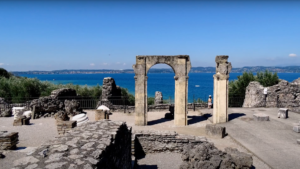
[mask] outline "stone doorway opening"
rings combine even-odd
[[[175,104],[174,118],[174,122],[175,126],[187,126],[187,112],[188,82],[188,74],[191,68],[191,65],[189,55],[177,55],[173,56],[167,55],[169,56],[163,55],[137,55],[136,58],[136,63],[133,67],[135,74],[135,125],[140,126],[146,126],[148,122],[147,113],[148,108],[147,107],[147,82],[148,78],[147,73],[151,67],[157,64],[166,64],[170,66],[173,70],[175,74],[174,78],[175,82],[175,99],[174,106]]]

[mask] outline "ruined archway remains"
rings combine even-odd
[[[148,70],[153,66],[160,63],[166,64],[170,66],[173,70],[175,74],[175,105],[174,120],[175,126],[187,126],[187,108],[188,86],[188,74],[191,68],[191,65],[189,55],[177,55],[173,56],[157,55],[137,55],[136,58],[136,63],[133,67],[135,74],[135,125],[142,126],[147,125],[147,78],[148,80],[147,74]]]

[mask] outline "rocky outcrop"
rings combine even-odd
[[[182,156],[183,163],[181,164],[180,169],[236,169],[249,169],[252,167],[253,161],[252,156],[245,153],[240,152],[236,149],[230,148],[225,148],[225,152],[218,150],[213,144],[208,142],[204,142],[204,143],[196,145],[191,144],[184,146]]]
[[[12,115],[12,110],[10,109],[5,109],[1,112],[0,113],[0,117],[11,117]]]
[[[76,91],[73,89],[69,89],[63,88],[65,89],[60,89],[52,91],[50,96],[42,97],[38,98],[40,99],[35,99],[31,102],[29,106],[31,110],[32,110],[34,115],[33,118],[48,117],[53,116],[56,112],[61,111],[66,111],[67,114],[72,116],[78,114],[82,112],[82,110],[80,107],[80,103],[76,100],[75,99],[77,96]]]
[[[102,97],[101,100],[107,100],[116,99],[121,96],[121,88],[118,86],[116,84],[114,79],[110,77],[107,77],[103,79],[102,93]]]
[[[43,113],[41,114],[56,112],[64,109],[64,102],[55,98],[54,98],[50,96],[45,96],[47,97],[41,97],[38,99],[34,99],[30,104],[30,109],[36,111],[34,112]],[[34,108],[35,106],[35,110]]]
[[[65,107],[65,111],[66,111],[68,115],[72,115],[73,116],[81,113],[82,111],[82,109],[80,107],[80,103],[78,101],[74,100],[65,100],[64,103]]]
[[[54,118],[58,121],[69,121],[70,118],[69,118],[67,113],[63,111],[58,111],[54,116]]]
[[[116,84],[114,79],[110,77],[107,77],[103,79],[102,94],[99,102],[97,103],[97,107],[104,105],[110,108],[114,107],[112,106],[115,105],[124,105],[124,101],[121,96],[121,88],[118,86]]]
[[[51,97],[55,99],[65,99],[69,97],[76,97],[77,95],[76,91],[75,89],[67,88],[61,88],[63,89],[58,89],[51,92]]]
[[[269,86],[271,87],[266,87],[267,89],[267,93],[265,96],[264,91],[264,87],[258,82],[250,82],[246,89],[246,94],[244,102],[243,107],[274,107],[287,108],[292,111],[296,112],[300,112],[300,82],[299,84],[300,79],[298,79],[290,83],[285,80],[281,80],[277,85]]]
[[[263,91],[264,91],[264,87],[258,82],[256,81],[252,81],[254,82],[250,82],[246,89],[245,99],[244,100],[243,107],[264,107],[265,105],[265,97]]]
[[[162,104],[163,104],[163,96],[161,92],[157,91],[155,93],[155,105]]]

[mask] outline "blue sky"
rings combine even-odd
[[[10,71],[74,69],[125,69],[132,68],[136,55],[169,55],[186,54],[190,55],[192,66],[215,66],[214,60],[216,55],[229,55],[229,60],[234,67],[253,66],[284,66],[295,65],[300,66],[300,1],[189,1],[80,1],[4,1],[0,0],[0,66]],[[159,64],[156,68],[168,66]]]

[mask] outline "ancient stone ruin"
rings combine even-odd
[[[148,108],[147,101],[147,73],[149,69],[153,66],[157,64],[162,63],[169,65],[173,70],[175,74],[174,81],[175,79],[175,111],[174,124],[177,126],[187,126],[187,108],[188,102],[187,104],[188,86],[188,74],[191,68],[191,64],[189,55],[177,55],[173,56],[155,55],[146,55],[144,56],[136,56],[136,64],[133,65],[133,67],[135,74],[135,125],[142,126],[147,125],[147,112]]]
[[[181,164],[180,169],[248,169],[252,168],[253,162],[252,156],[242,152],[240,152],[236,149],[230,148],[225,148],[225,152],[223,151],[218,150],[213,144],[214,143],[204,142],[204,143],[196,145],[190,144],[184,146],[182,156],[183,163]]]
[[[76,95],[76,91],[77,90],[64,88],[65,89],[59,89],[52,91],[50,96],[42,97],[38,98],[40,99],[35,99],[31,102],[29,106],[33,113],[32,116],[33,119],[44,117],[53,117],[56,112],[61,111],[66,111],[68,115],[74,115],[78,114],[82,112],[82,109],[80,108],[80,104],[77,100],[76,102],[77,93]]]
[[[134,152],[136,159],[140,159],[147,154],[154,153],[168,152],[172,152],[181,153],[183,162],[180,167],[180,169],[224,169],[232,168],[241,169],[250,169],[253,164],[253,160],[251,155],[241,152],[235,149],[229,148],[225,148],[225,152],[219,150],[215,147],[213,143],[207,141],[206,137],[194,136],[180,135],[173,131],[134,131],[132,138],[134,141]]]
[[[118,86],[116,84],[114,79],[110,77],[107,77],[103,79],[102,93],[99,103],[98,101],[97,107],[101,106],[102,105],[106,105],[104,106],[110,107],[113,105],[121,104],[120,103],[121,100],[122,102],[121,93],[121,88]]]
[[[156,91],[155,94],[155,105],[162,104],[163,104],[163,97],[162,92]]]
[[[131,128],[127,127],[126,123],[102,120],[97,122],[88,122],[81,126],[77,127],[65,134],[59,137],[49,141],[31,152],[26,154],[27,156],[13,162],[15,169],[28,168],[79,168],[90,169],[94,168],[117,169],[126,169],[131,168]]]
[[[228,57],[230,56],[224,55],[218,55],[220,56],[216,56],[215,60],[216,64],[216,73],[217,74],[213,75],[214,81],[214,98],[213,103],[214,107],[213,112],[213,123],[220,123],[227,122],[228,120],[228,91],[228,85],[229,73],[231,72],[232,66],[230,62],[228,62]]]
[[[265,87],[264,87],[258,82],[254,81],[249,83],[249,84],[246,89],[246,93],[243,105],[243,107],[270,107],[287,108],[292,111],[296,112],[300,112],[300,78],[290,83],[285,80],[281,80],[278,84],[268,87],[266,87],[267,89],[267,94],[264,94],[264,91]]]

